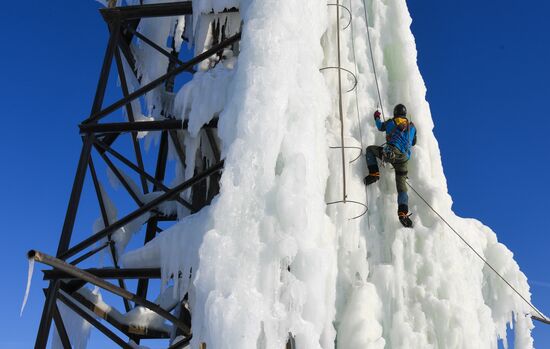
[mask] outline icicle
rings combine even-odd
[[[22,315],[27,302],[30,289],[31,283],[34,267],[34,259],[30,258],[28,260],[29,264],[27,281],[26,290],[25,292],[23,301],[20,312],[20,318]]]

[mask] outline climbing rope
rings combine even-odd
[[[363,1],[364,13],[366,24],[368,44],[369,48],[372,66],[377,90],[379,102],[379,106],[381,110],[382,114],[383,120],[386,121],[380,89],[378,81],[378,76],[372,48],[370,32],[370,25],[368,17],[366,1],[364,0]]]
[[[474,253],[480,259],[503,281],[527,304],[537,313],[539,314],[542,319],[549,319],[540,311],[529,301],[503,276],[464,238],[459,232],[450,225],[450,223],[441,216],[407,180],[406,183],[421,200],[442,220]]]
[[[361,123],[360,116],[360,111],[358,97],[358,89],[355,89],[355,102],[357,118],[359,127],[359,131],[360,139],[361,149],[365,149],[364,148]],[[356,54],[355,45],[355,41],[354,36],[355,38],[353,21],[351,21],[351,36],[352,48],[352,52],[354,63],[354,73],[356,77],[358,76],[358,72]],[[349,1],[350,12],[352,12],[353,7],[352,6],[352,0]]]
[[[359,99],[358,94],[358,89],[355,89],[355,99],[356,111],[358,123],[360,140],[361,148],[361,154],[358,156],[361,156],[363,151],[365,148],[363,141],[362,127],[360,117]],[[351,24],[351,35],[352,49],[354,64],[354,72],[357,77],[358,75],[358,71],[356,55],[355,42],[355,37],[353,21],[352,19]],[[369,208],[369,200],[367,187],[365,185],[365,205]],[[367,211],[367,223],[370,231],[370,215]],[[353,8],[352,4],[353,0],[349,0],[350,13],[352,13]]]

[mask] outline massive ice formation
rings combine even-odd
[[[409,181],[434,208],[525,297],[530,296],[528,283],[509,251],[489,228],[474,220],[457,217],[452,210],[429,106],[425,98],[426,89],[418,68],[414,38],[410,30],[411,19],[404,0],[365,0],[346,0],[340,3],[350,10],[351,16],[341,7],[339,28],[336,21],[337,7],[322,1],[255,0],[195,0],[192,29],[198,54],[211,44],[210,22],[214,16],[206,13],[232,7],[240,8],[240,18],[228,17],[227,31],[238,32],[242,18],[242,36],[237,57],[231,54],[220,64],[205,64],[189,83],[177,93],[174,103],[178,118],[189,118],[189,131],[185,134],[187,169],[177,168],[177,181],[192,177],[197,152],[208,152],[200,126],[219,116],[218,137],[225,163],[219,194],[211,204],[193,216],[179,210],[181,221],[139,250],[126,251],[121,260],[126,267],[161,267],[164,285],[174,283],[174,295],[180,298],[189,293],[193,332],[192,348],[203,342],[210,348],[283,348],[291,332],[298,348],[497,348],[497,339],[506,339],[506,326],[515,322],[515,348],[532,348],[530,308],[463,243],[414,193],[409,194],[415,229],[405,229],[398,223],[393,169],[382,168],[382,180],[366,190],[362,182],[366,169],[363,157],[350,163],[359,150],[346,147],[346,178],[343,174],[340,148],[342,126],[345,146],[358,147],[384,143],[383,135],[375,129],[371,114],[380,105],[367,40],[366,12],[369,19],[373,53],[386,117],[395,103],[405,103],[418,130],[418,141],[410,161]],[[138,54],[142,84],[165,72],[168,62],[144,48]],[[164,46],[173,21],[148,20],[139,28]],[[357,75],[357,90],[346,92],[355,82],[350,74],[342,71],[343,125],[340,121],[338,102],[338,70],[321,68],[337,66],[337,36],[340,35],[341,66]],[[369,210],[362,218],[350,220],[363,210],[357,203],[326,203],[341,200],[344,180],[349,200],[368,204]],[[152,103],[159,97],[151,92],[147,102]],[[191,275],[173,281],[171,275]]]

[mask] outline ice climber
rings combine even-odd
[[[384,162],[392,164],[395,170],[396,186],[397,187],[398,215],[401,224],[406,227],[412,227],[412,222],[408,211],[407,176],[408,170],[407,163],[411,154],[411,149],[416,143],[416,129],[413,123],[407,119],[407,108],[402,104],[397,104],[394,109],[394,117],[387,121],[382,122],[380,119],[381,113],[377,110],[374,114],[375,123],[379,131],[386,131],[386,143],[381,146],[372,145],[367,147],[366,152],[366,159],[369,172],[369,175],[364,178],[364,182],[367,186],[374,183],[380,179],[380,175],[377,158]]]

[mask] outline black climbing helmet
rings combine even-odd
[[[394,111],[393,112],[394,116],[406,117],[407,113],[407,110],[406,108],[403,104],[399,104],[394,107]]]

